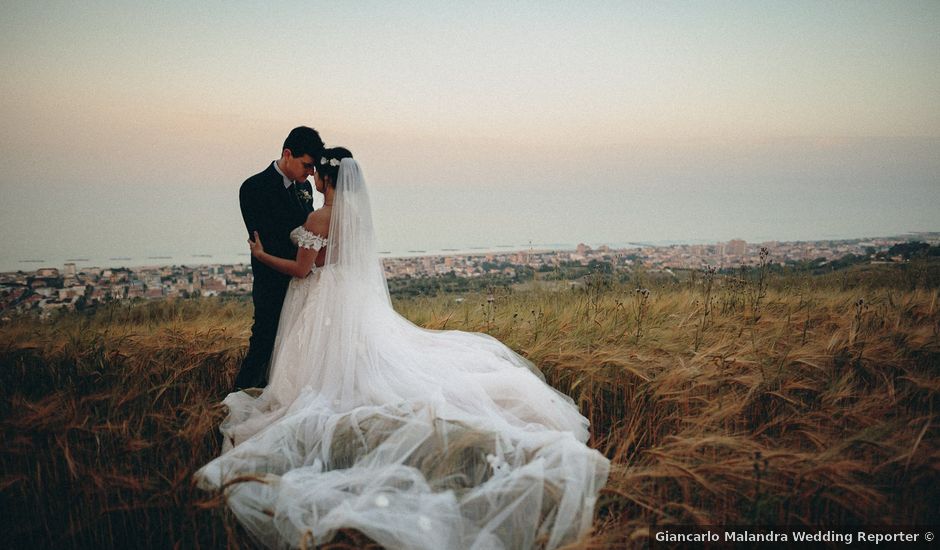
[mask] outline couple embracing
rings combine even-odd
[[[249,350],[233,391],[224,399],[229,414],[219,427],[224,436],[223,453],[195,474],[201,488],[224,491],[227,503],[252,537],[268,548],[297,547],[328,542],[340,528],[358,529],[386,548],[555,548],[575,541],[590,531],[597,494],[607,480],[609,461],[587,445],[588,423],[571,399],[547,385],[535,365],[486,334],[421,329],[393,310],[375,240],[369,196],[360,166],[346,148],[325,149],[316,131],[302,126],[289,133],[279,160],[241,186],[241,208],[251,239],[255,316]],[[323,207],[313,212],[309,176],[324,199]]]

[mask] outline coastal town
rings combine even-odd
[[[766,248],[773,262],[782,263],[816,260],[825,263],[849,256],[865,258],[872,262],[903,261],[901,257],[885,257],[883,253],[896,244],[914,241],[940,245],[940,232],[906,234],[902,236],[866,239],[749,243],[738,239],[712,244],[680,244],[657,246],[638,244],[629,248],[591,247],[582,243],[572,250],[524,250],[446,255],[426,255],[383,259],[386,276],[390,281],[402,278],[420,279],[444,276],[474,278],[492,275],[515,276],[520,270],[550,271],[561,266],[605,264],[628,271],[640,266],[651,272],[678,269],[697,269],[707,265],[720,269],[754,263],[762,248]],[[60,309],[75,310],[106,302],[128,300],[154,300],[208,296],[238,296],[251,294],[252,280],[251,264],[146,266],[134,267],[76,267],[75,263],[67,263],[61,267],[43,267],[31,272],[20,271],[0,273],[0,315],[7,321],[12,315],[36,313],[45,317]]]

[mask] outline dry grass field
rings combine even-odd
[[[539,288],[455,297],[419,298],[395,303],[401,313],[421,326],[488,332],[537,363],[551,384],[572,396],[592,423],[592,444],[613,461],[610,481],[602,493],[594,533],[577,548],[643,547],[651,524],[766,525],[937,524],[940,463],[938,436],[940,401],[940,306],[935,286],[885,284],[861,286],[843,279],[740,280],[708,273],[681,283],[614,284],[600,276],[575,289]],[[253,548],[219,498],[194,489],[190,475],[219,451],[218,423],[225,414],[220,405],[246,349],[251,306],[243,302],[202,299],[104,308],[92,315],[69,314],[48,322],[20,320],[0,326],[0,488],[4,540],[13,547],[100,548]],[[348,531],[325,548],[357,548],[371,544],[359,534]]]

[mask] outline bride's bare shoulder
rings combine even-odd
[[[320,209],[310,213],[304,224],[305,229],[313,233],[324,237],[328,236],[330,221],[330,213],[328,209]]]

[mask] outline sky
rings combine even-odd
[[[34,268],[21,261],[82,258],[101,265],[113,257],[213,255],[218,258],[248,253],[237,204],[237,186],[277,157],[288,130],[302,124],[317,127],[327,144],[348,146],[359,160],[370,185],[380,248],[395,251],[476,246],[654,241],[802,240],[940,230],[936,214],[940,194],[940,2],[465,2],[265,2],[0,2],[0,269]]]

